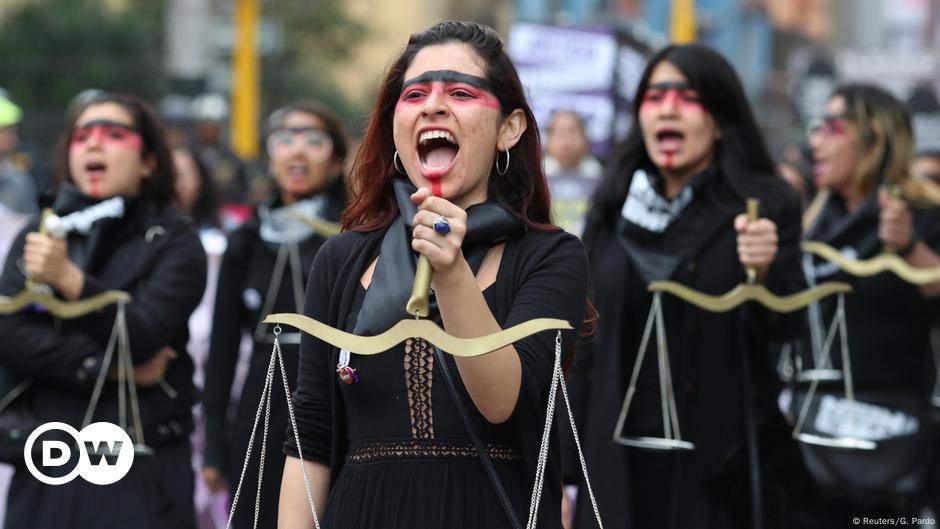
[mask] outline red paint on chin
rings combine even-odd
[[[673,159],[674,153],[670,152],[667,152],[666,154],[665,152],[666,160],[665,166],[666,170],[671,171],[673,167]]]
[[[442,197],[442,187],[441,178],[432,178],[430,180],[431,184],[432,194],[437,197]]]
[[[98,180],[92,180],[89,184],[89,195],[94,198],[98,198],[100,194],[100,186]]]

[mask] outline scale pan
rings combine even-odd
[[[877,447],[877,443],[868,440],[844,437],[833,438],[804,433],[793,436],[799,441],[808,444],[827,447],[856,450],[873,450]]]
[[[796,380],[801,382],[822,381],[836,381],[844,379],[841,370],[831,369],[811,369],[802,371],[796,375]]]
[[[676,439],[672,439],[640,436],[629,436],[627,437],[619,437],[614,439],[618,444],[638,448],[659,451],[671,451],[678,450],[689,451],[694,450],[695,446],[693,443]]]

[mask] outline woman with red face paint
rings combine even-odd
[[[59,152],[61,183],[52,209],[60,218],[84,218],[62,238],[37,232],[37,222],[30,223],[13,246],[0,279],[0,295],[9,296],[22,291],[27,278],[47,285],[58,299],[74,302],[112,289],[128,292],[133,300],[125,310],[145,444],[153,449],[152,455],[137,455],[128,474],[114,485],[98,486],[80,478],[56,487],[41,483],[19,465],[9,490],[5,528],[194,528],[193,485],[189,436],[193,426],[191,408],[197,398],[192,380],[193,365],[186,351],[188,318],[198,303],[205,287],[206,257],[192,224],[172,207],[175,172],[160,124],[149,105],[132,96],[100,93],[73,113]],[[58,320],[36,307],[0,318],[0,366],[17,377],[32,379],[32,385],[11,404],[33,410],[37,423],[60,421],[80,430],[115,322],[115,305],[74,320]],[[116,381],[105,383],[93,419],[119,424],[122,407]],[[101,208],[106,200],[124,207]],[[45,467],[43,473],[54,474],[55,468]]]
[[[838,413],[814,421],[841,425],[842,430],[826,432],[831,435],[868,439],[878,442],[874,450],[854,453],[855,458],[835,469],[828,468],[825,450],[807,445],[804,449],[826,498],[824,523],[829,527],[843,524],[861,512],[870,517],[916,517],[925,475],[936,452],[937,426],[929,404],[935,369],[931,344],[931,327],[936,324],[936,300],[940,292],[940,281],[917,287],[888,272],[865,278],[852,277],[820,259],[806,257],[804,263],[807,276],[818,282],[834,280],[851,282],[855,292],[844,301],[855,398],[866,406],[866,413],[841,421]],[[940,267],[940,211],[936,208],[915,208],[891,193],[889,186],[916,187],[909,173],[914,143],[909,109],[887,91],[871,85],[851,84],[838,87],[826,104],[824,117],[811,129],[810,144],[813,155],[813,174],[820,193],[806,212],[806,239],[827,243],[853,259],[869,259],[889,248],[913,267]],[[835,300],[825,299],[810,311],[811,319],[830,323],[837,308]],[[842,339],[834,340],[831,357],[835,368],[843,366],[838,352]],[[842,398],[841,392],[823,398]],[[878,480],[879,475],[895,479]]]
[[[635,126],[614,152],[594,200],[585,235],[600,318],[599,338],[578,354],[571,380],[576,418],[581,424],[593,478],[607,485],[598,491],[598,505],[613,527],[633,529],[694,527],[706,529],[751,527],[746,415],[756,414],[762,440],[774,438],[787,444],[787,428],[774,403],[778,390],[767,346],[772,336],[797,331],[799,320],[781,320],[757,306],[712,314],[669,295],[662,298],[669,358],[682,439],[695,444],[694,451],[643,451],[614,443],[612,436],[664,436],[655,346],[651,340],[623,431],[614,432],[652,301],[646,285],[655,280],[672,280],[712,295],[724,294],[746,280],[745,267],[754,267],[758,281],[781,296],[802,289],[798,255],[799,200],[777,176],[736,73],[723,57],[703,45],[669,46],[652,57],[641,78],[634,104]],[[579,493],[576,527],[591,527],[590,506]],[[761,220],[747,223],[745,199],[761,198]],[[765,441],[759,449],[766,460],[781,460],[774,442]],[[748,403],[742,380],[748,375],[757,398]],[[765,483],[779,481],[770,465],[762,465]],[[750,373],[742,371],[742,355],[749,355]]]
[[[579,329],[586,310],[587,265],[579,240],[551,226],[548,188],[541,168],[538,130],[517,74],[494,30],[476,23],[445,22],[413,35],[384,80],[351,175],[357,196],[343,216],[346,232],[329,240],[315,258],[303,313],[334,327],[370,337],[411,316],[404,311],[414,279],[416,255],[426,256],[433,268],[434,318],[451,336],[480,337],[536,317],[563,318]],[[323,528],[519,528],[509,518],[526,521],[553,365],[554,333],[545,332],[477,358],[439,357],[425,340],[411,339],[377,356],[349,355],[307,336],[302,339],[298,385],[294,398],[301,446],[290,440],[281,491],[279,527],[310,527],[312,523],[298,450],[300,447]],[[557,450],[552,447],[539,516],[539,527],[560,528],[560,479]],[[480,454],[470,434],[468,423],[486,447]],[[565,349],[573,343],[576,332],[563,332]],[[481,455],[495,468],[488,477]],[[504,490],[504,504],[494,484]]]
[[[269,119],[267,141],[270,171],[276,190],[271,199],[259,208],[258,215],[231,234],[221,267],[216,295],[205,387],[206,439],[202,476],[211,491],[227,488],[233,493],[241,474],[256,412],[264,385],[273,342],[272,328],[259,322],[271,313],[301,312],[306,280],[315,255],[328,237],[313,230],[310,221],[338,222],[345,200],[345,186],[342,170],[347,150],[345,135],[339,121],[332,112],[316,102],[296,102],[275,111]],[[264,464],[260,527],[276,527],[277,507],[284,456],[279,448],[284,444],[287,424],[287,411],[283,392],[272,392],[273,399],[269,443],[279,449],[268,451]],[[248,371],[231,420],[227,418],[243,334],[253,337],[253,349],[248,364]],[[241,490],[244,499],[232,520],[236,529],[252,527],[254,516],[251,499],[257,495],[257,481],[245,480]],[[280,335],[281,349],[285,356],[288,382],[292,389],[296,381],[299,334],[286,332]],[[258,459],[255,451],[246,476],[258,476]]]

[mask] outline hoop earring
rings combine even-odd
[[[508,172],[510,161],[510,156],[509,149],[505,150],[507,151],[503,151],[506,155],[506,161],[505,165],[501,171],[499,161],[499,154],[498,152],[495,161],[495,165],[496,171],[498,175],[503,176]]]
[[[406,174],[406,172],[403,167],[399,168],[400,163],[398,150],[396,150],[393,156],[393,166],[395,170],[402,174]]]

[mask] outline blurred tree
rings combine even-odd
[[[348,60],[356,46],[363,41],[366,35],[366,26],[348,15],[341,0],[265,0],[262,5],[263,16],[277,20],[283,29],[284,41],[279,54],[264,57],[262,63],[262,111],[266,115],[278,107],[292,100],[303,98],[317,99],[330,106],[356,133],[365,125],[360,122],[365,110],[355,107],[345,95],[344,87],[336,85],[331,76],[332,65]]]
[[[21,135],[42,146],[50,145],[63,122],[63,113],[72,97],[88,87],[132,93],[156,103],[170,89],[169,80],[164,68],[164,11],[166,2],[150,0],[29,0],[18,6],[5,9],[0,17],[0,84],[26,112]],[[262,57],[262,111],[265,115],[278,106],[297,98],[318,98],[332,107],[346,120],[357,119],[361,112],[350,104],[342,88],[334,85],[330,78],[330,64],[348,59],[355,45],[362,40],[365,26],[348,17],[341,0],[265,0],[262,5],[262,15],[278,21],[283,29],[283,45],[278,53]]]
[[[167,85],[162,68],[162,2],[147,0],[124,0],[119,9],[114,1],[94,0],[30,0],[13,7],[6,7],[0,20],[0,84],[24,111],[23,121],[19,125],[22,149],[27,153],[32,172],[40,189],[45,189],[51,180],[52,160],[49,151],[64,123],[64,113],[71,99],[85,89],[94,88],[135,93],[153,101]]]
[[[13,98],[27,110],[54,107],[64,110],[72,97],[84,89],[94,88],[135,93],[151,100],[165,89],[166,81],[162,71],[162,3],[145,0],[126,0],[122,8],[109,7],[115,3],[101,0],[34,0],[9,10],[0,22],[0,85],[7,89]]]

